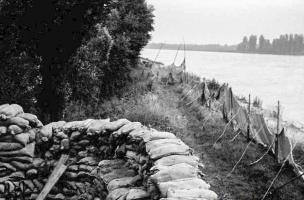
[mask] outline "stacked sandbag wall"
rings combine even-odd
[[[36,116],[28,113],[24,113],[23,109],[19,105],[13,104],[0,105],[0,198],[4,198],[9,199],[22,194],[20,193],[26,193],[30,194],[32,191],[24,189],[20,181],[25,183],[34,185],[36,181],[35,179],[38,172],[34,165],[35,143],[36,135],[41,127],[43,126]]]
[[[47,199],[103,199],[112,200],[125,199],[129,200],[138,199],[217,199],[217,195],[209,189],[209,185],[201,179],[199,159],[192,155],[192,150],[172,133],[162,132],[143,126],[138,122],[131,122],[125,119],[114,121],[89,119],[84,121],[67,122],[61,121],[52,123],[42,127],[32,139],[36,149],[30,166],[25,172],[25,176],[15,180],[23,185],[22,192],[24,199],[36,199],[63,153],[69,155],[68,168],[49,194]],[[30,174],[27,170],[32,170]]]

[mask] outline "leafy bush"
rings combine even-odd
[[[258,108],[262,108],[262,100],[260,98],[256,97],[255,98],[253,102],[253,106]]]
[[[217,81],[213,78],[212,80],[208,82],[208,89],[210,90],[217,91],[220,87],[221,86],[218,81]]]

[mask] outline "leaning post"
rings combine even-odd
[[[278,139],[280,132],[279,133],[280,129],[280,101],[278,101],[277,114],[277,130],[275,140],[275,156],[277,161],[279,161],[278,158],[278,154],[279,146]]]
[[[234,131],[234,124],[232,119],[233,117],[233,94],[231,86],[230,88],[230,102],[231,108],[230,112],[231,118],[230,120],[232,120],[232,123],[231,124]]]
[[[247,142],[251,141],[250,140],[250,121],[251,107],[251,96],[249,93],[249,97],[248,110],[248,119],[247,134]]]

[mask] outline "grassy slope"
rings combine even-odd
[[[232,142],[229,141],[236,135],[229,127],[223,138],[217,145],[213,146],[214,142],[222,132],[225,126],[222,116],[219,112],[211,112],[207,109],[199,105],[198,101],[188,106],[190,99],[182,97],[183,92],[187,91],[188,85],[181,85],[167,86],[158,82],[154,82],[151,88],[151,80],[148,75],[150,70],[144,68],[140,68],[135,71],[134,79],[134,83],[126,87],[124,94],[119,98],[113,98],[100,106],[98,110],[94,109],[91,114],[80,112],[78,111],[67,117],[69,119],[80,119],[79,116],[86,117],[95,117],[127,118],[132,121],[138,121],[148,126],[164,131],[170,131],[174,133],[195,150],[195,152],[201,159],[205,166],[204,173],[206,174],[205,178],[211,185],[213,190],[217,192],[221,199],[229,200],[230,199],[238,200],[261,199],[280,167],[275,163],[273,158],[268,155],[260,162],[252,167],[248,164],[258,158],[266,151],[256,144],[251,144],[243,159],[231,175],[227,176],[237,161],[238,161],[247,145],[245,138],[240,135]],[[297,180],[266,199],[298,200],[304,199],[304,184]],[[295,176],[286,166],[273,186],[279,186]],[[79,110],[84,110],[87,108],[83,108]]]

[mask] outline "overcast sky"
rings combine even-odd
[[[187,43],[210,44],[210,43],[231,44],[239,43],[244,35],[254,34],[258,35],[262,34],[271,39],[281,34],[290,33],[304,33],[304,0],[147,0],[149,4],[153,5],[155,9],[155,30],[153,34],[152,42],[181,43],[184,37]]]

